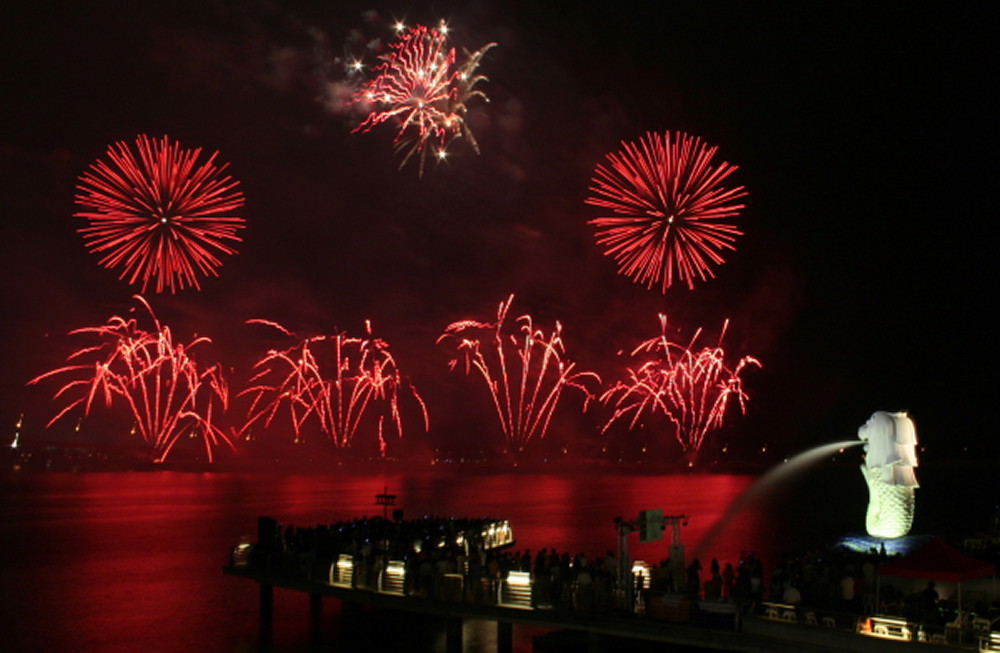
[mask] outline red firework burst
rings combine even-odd
[[[434,144],[434,156],[444,159],[448,143],[459,137],[466,137],[477,153],[479,145],[465,120],[468,100],[475,97],[489,101],[477,85],[486,78],[475,73],[485,52],[496,44],[491,43],[473,53],[466,53],[465,61],[458,65],[455,48],[448,46],[444,27],[437,29],[419,25],[401,32],[397,40],[389,45],[390,51],[374,69],[376,74],[355,96],[354,101],[370,108],[370,112],[354,131],[367,132],[377,125],[391,120],[397,123],[396,148],[404,154],[400,168],[416,153],[419,158],[419,169],[422,174],[430,143]]]
[[[721,220],[736,217],[745,206],[734,202],[747,194],[742,186],[725,190],[720,184],[738,168],[725,162],[713,167],[712,160],[718,148],[708,146],[696,137],[667,131],[663,135],[649,132],[636,143],[622,143],[623,150],[607,155],[608,166],[598,164],[592,177],[587,204],[611,210],[614,214],[589,220],[597,229],[597,242],[605,247],[605,254],[615,257],[620,272],[649,288],[659,283],[663,293],[673,284],[675,275],[693,289],[696,276],[702,281],[715,276],[710,265],[724,263],[721,250],[734,250],[734,240],[743,233]]]
[[[216,424],[216,418],[228,408],[228,385],[218,365],[202,366],[188,353],[196,346],[210,341],[202,336],[185,346],[174,343],[169,327],[161,325],[147,302],[137,295],[137,300],[144,306],[153,322],[153,331],[142,330],[136,318],[111,317],[105,325],[76,329],[70,333],[96,336],[98,342],[70,354],[67,365],[50,371],[28,382],[33,384],[50,377],[74,377],[56,392],[55,398],[69,397],[70,401],[46,426],[51,425],[74,409],[82,407],[85,416],[89,415],[94,399],[101,395],[107,407],[122,402],[127,405],[135,421],[136,429],[144,440],[154,448],[156,461],[164,461],[183,434],[203,439],[209,462],[213,460],[213,448],[223,443],[233,447],[232,441]]]
[[[370,323],[366,323],[366,336],[358,338],[342,334],[310,337],[283,351],[270,351],[256,363],[257,373],[240,395],[254,395],[243,430],[262,420],[269,427],[282,405],[288,408],[296,441],[300,441],[302,427],[311,416],[318,421],[321,429],[338,448],[350,446],[363,418],[376,403],[386,409],[398,435],[402,438],[403,426],[399,403],[400,389],[408,388],[422,409],[425,430],[428,426],[427,410],[421,397],[400,372],[386,342],[372,336]],[[384,455],[386,444],[383,431],[384,415],[379,414],[377,424],[380,450]],[[249,321],[270,326],[289,336],[295,336],[279,324],[266,320]]]
[[[632,351],[633,356],[653,356],[636,368],[627,370],[628,379],[618,381],[602,394],[601,401],[614,404],[614,413],[603,428],[604,432],[616,421],[631,413],[629,428],[634,427],[647,413],[663,412],[675,426],[675,436],[685,452],[699,450],[708,432],[722,425],[729,399],[735,397],[744,413],[748,397],[742,387],[741,374],[747,365],[761,366],[756,358],[745,356],[732,369],[725,364],[725,352],[721,345],[728,323],[724,325],[718,346],[695,349],[694,344],[700,334],[700,328],[686,347],[672,342],[667,338],[667,317],[661,314],[661,335],[642,343]]]
[[[460,359],[464,359],[466,374],[474,367],[480,374],[489,389],[501,426],[509,445],[520,449],[535,437],[543,438],[564,389],[575,388],[585,395],[584,409],[592,396],[586,385],[591,382],[600,383],[598,375],[592,372],[576,371],[576,364],[564,359],[565,352],[561,334],[562,327],[558,322],[550,335],[534,327],[531,315],[523,315],[517,319],[519,333],[505,333],[504,322],[514,297],[513,295],[499,304],[496,323],[490,324],[468,319],[449,324],[437,342],[448,340],[456,342],[456,354],[448,365],[453,369]]]
[[[79,178],[75,200],[81,210],[73,215],[88,219],[89,226],[80,228],[89,251],[101,255],[100,264],[108,268],[121,268],[120,278],[134,284],[140,281],[143,293],[154,278],[156,293],[167,287],[173,292],[188,285],[200,290],[198,275],[216,275],[221,262],[217,254],[235,254],[229,241],[241,241],[236,232],[244,226],[244,220],[231,214],[245,203],[236,181],[221,175],[228,164],[216,165],[217,152],[199,164],[201,149],[185,150],[164,136],[158,141],[139,134],[135,152],[123,141],[107,147],[107,161],[97,160]]]

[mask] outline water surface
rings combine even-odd
[[[616,549],[615,516],[635,517],[641,509],[662,508],[666,514],[688,515],[681,539],[689,552],[696,551],[711,528],[756,481],[755,476],[735,474],[635,474],[597,468],[549,473],[489,472],[438,467],[409,473],[254,474],[161,472],[105,473],[10,472],[0,476],[0,571],[0,614],[5,650],[18,651],[214,651],[347,651],[337,637],[338,606],[331,599],[324,603],[324,627],[320,645],[311,644],[307,597],[277,590],[272,643],[263,645],[258,638],[256,585],[221,573],[231,546],[255,532],[258,515],[269,515],[286,524],[310,525],[381,513],[374,496],[388,489],[408,520],[422,515],[495,517],[512,520],[519,550],[549,548],[592,556]],[[834,539],[847,530],[863,528],[865,489],[855,468],[830,468],[787,483],[743,506],[700,552],[704,568],[712,557],[735,564],[744,550],[754,550],[770,568],[782,553]],[[634,535],[631,540],[632,557],[654,562],[668,556],[669,531],[663,542],[639,544]],[[489,635],[469,633],[469,637],[489,648]],[[520,647],[528,644],[532,633],[515,632]],[[441,643],[431,638],[420,645],[432,650]]]

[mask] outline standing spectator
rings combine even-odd
[[[700,572],[702,568],[699,560],[696,557],[687,568],[687,586],[686,588],[687,594],[697,596],[700,591]]]
[[[929,581],[926,587],[921,594],[922,603],[921,618],[924,623],[930,624],[934,624],[938,622],[939,613],[938,606],[939,597],[934,581]]]
[[[782,597],[782,602],[790,605],[797,606],[802,602],[802,596],[794,581],[787,581]]]
[[[849,612],[854,611],[855,593],[855,580],[853,576],[853,570],[849,565],[840,583],[842,604],[843,609]]]
[[[736,577],[735,572],[731,563],[727,562],[722,573],[723,582],[722,595],[725,598],[732,598]]]
[[[720,567],[717,559],[713,558],[710,565],[710,570],[711,578],[705,584],[705,599],[717,599],[721,597],[723,581],[720,571]]]
[[[752,600],[758,602],[763,599],[764,585],[764,573],[762,561],[754,556],[753,560],[753,564],[750,576],[751,594]]]

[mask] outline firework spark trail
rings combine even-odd
[[[49,421],[47,428],[75,408],[83,406],[84,415],[88,416],[96,397],[101,396],[109,408],[119,399],[127,404],[142,438],[153,447],[157,461],[164,462],[184,432],[202,438],[209,462],[213,461],[213,448],[224,443],[234,449],[232,441],[216,424],[217,410],[224,412],[228,406],[228,385],[218,365],[202,367],[188,352],[196,346],[211,341],[204,337],[196,338],[186,346],[175,344],[169,328],[160,324],[145,298],[135,296],[148,313],[154,325],[153,332],[140,328],[136,318],[111,317],[104,325],[77,329],[69,333],[95,336],[101,340],[100,344],[81,348],[69,356],[68,365],[49,371],[29,381],[32,385],[45,379],[67,375],[76,376],[55,393],[54,399],[70,396],[70,402]],[[94,357],[92,362],[77,362]]]
[[[711,266],[723,263],[722,250],[735,250],[733,243],[743,232],[721,220],[736,217],[745,206],[734,202],[747,194],[742,186],[724,190],[721,183],[738,168],[725,162],[714,167],[711,162],[718,148],[708,146],[696,137],[667,131],[663,135],[649,132],[636,143],[622,143],[623,150],[607,155],[608,165],[598,164],[592,177],[587,204],[611,210],[614,215],[598,217],[588,222],[597,228],[597,242],[605,247],[605,254],[614,257],[621,273],[650,288],[659,283],[663,294],[673,284],[675,276],[693,289],[696,277],[702,281],[715,276]]]
[[[363,418],[375,403],[386,408],[399,437],[404,434],[399,402],[400,390],[407,387],[421,408],[425,430],[429,427],[427,410],[421,396],[400,372],[386,342],[372,336],[370,321],[366,323],[366,337],[359,338],[341,334],[306,338],[289,348],[281,351],[271,350],[254,365],[257,372],[240,395],[253,395],[243,432],[262,420],[265,427],[269,427],[282,406],[287,406],[296,440],[300,441],[302,428],[310,417],[314,416],[320,428],[338,448],[351,445]],[[384,415],[378,415],[378,434],[380,451],[385,454]],[[277,323],[266,320],[251,320],[247,322],[268,325],[294,338],[292,333]]]
[[[215,275],[222,262],[216,254],[235,254],[228,241],[241,241],[236,232],[243,227],[244,220],[231,214],[245,204],[237,182],[221,175],[228,164],[216,165],[217,152],[198,165],[201,149],[185,150],[165,136],[158,140],[138,135],[135,153],[124,141],[109,146],[106,154],[109,162],[97,160],[79,177],[75,200],[80,210],[73,216],[87,218],[89,226],[79,229],[90,252],[102,255],[99,263],[108,268],[121,268],[120,278],[134,284],[141,281],[143,293],[155,278],[156,293],[168,287],[173,292],[188,286],[200,289],[198,275]]]
[[[743,389],[740,375],[748,364],[760,367],[760,362],[752,356],[742,357],[732,369],[726,366],[722,343],[729,321],[724,324],[717,346],[695,350],[695,344],[701,333],[700,328],[686,347],[670,341],[667,336],[667,318],[661,314],[661,335],[641,343],[632,352],[633,356],[654,356],[635,368],[627,368],[627,380],[618,381],[601,395],[602,402],[614,404],[614,412],[603,428],[603,433],[615,422],[631,413],[630,429],[649,414],[661,411],[675,425],[675,437],[685,452],[700,450],[706,436],[710,431],[721,427],[730,397],[736,397],[744,414],[748,397]]]
[[[468,102],[474,98],[489,99],[477,86],[487,79],[476,72],[484,54],[497,44],[491,43],[472,53],[466,52],[464,63],[458,64],[455,49],[447,44],[446,29],[418,26],[400,32],[397,40],[389,45],[389,53],[381,57],[382,62],[374,68],[375,76],[355,94],[354,103],[371,107],[370,112],[354,131],[367,132],[378,125],[392,120],[399,125],[393,144],[402,155],[401,169],[414,154],[418,156],[421,176],[432,143],[435,156],[443,158],[450,142],[464,136],[475,151],[479,152],[477,141],[465,120]]]
[[[510,295],[507,300],[499,304],[496,323],[490,324],[467,319],[449,324],[437,342],[449,340],[456,343],[455,357],[448,364],[453,370],[460,359],[464,361],[466,375],[474,368],[481,375],[489,391],[508,445],[520,449],[534,438],[544,438],[563,391],[568,387],[577,389],[585,395],[584,410],[592,395],[586,385],[592,381],[600,384],[599,376],[592,372],[576,371],[576,364],[563,360],[564,346],[561,335],[562,325],[557,323],[549,337],[540,329],[535,328],[530,315],[523,315],[516,320],[518,333],[504,333],[505,321],[515,295]]]

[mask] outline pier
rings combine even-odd
[[[332,550],[331,540],[344,537],[345,525],[328,530],[325,545],[313,530],[282,532],[276,521],[261,517],[258,543],[235,546],[223,573],[258,583],[261,633],[267,637],[274,614],[274,590],[300,593],[306,598],[317,629],[324,599],[340,600],[344,615],[368,606],[391,616],[393,612],[425,615],[444,625],[446,653],[463,653],[463,623],[468,619],[496,624],[497,653],[512,653],[515,627],[526,626],[577,633],[594,650],[606,639],[641,640],[716,651],[836,653],[844,652],[967,651],[1000,651],[1000,642],[995,633],[960,634],[926,633],[919,624],[873,616],[821,613],[805,608],[759,601],[749,603],[651,590],[638,562],[628,583],[581,587],[574,580],[555,593],[547,578],[509,569],[499,573],[473,572],[468,560],[507,548],[514,544],[508,523],[488,520],[440,520],[430,525],[377,520],[364,522],[365,542],[374,541],[380,546],[347,553]],[[460,569],[427,571],[430,554],[445,559],[448,550],[459,551]],[[423,568],[413,557],[407,562],[397,546],[404,541],[413,553],[421,554],[421,540],[433,548],[423,550]],[[310,544],[292,551],[275,536]],[[388,532],[407,533],[402,539],[385,537]],[[411,529],[418,528],[424,537],[413,540]]]
[[[255,581],[259,585],[262,627],[265,631],[273,613],[273,592],[275,588],[302,593],[314,615],[318,615],[323,599],[335,599],[354,606],[366,605],[385,610],[418,613],[443,619],[446,626],[446,653],[463,653],[462,624],[466,618],[494,622],[497,628],[498,653],[513,653],[513,628],[518,625],[533,626],[584,633],[592,640],[608,637],[657,642],[712,650],[751,653],[842,653],[855,652],[888,653],[909,651],[929,653],[951,650],[979,650],[974,641],[961,646],[951,644],[884,639],[868,637],[836,627],[809,625],[750,615],[741,617],[732,629],[669,621],[648,616],[570,613],[553,610],[474,604],[387,594],[372,590],[337,587],[322,579],[313,579],[291,574],[226,565],[223,573]]]

